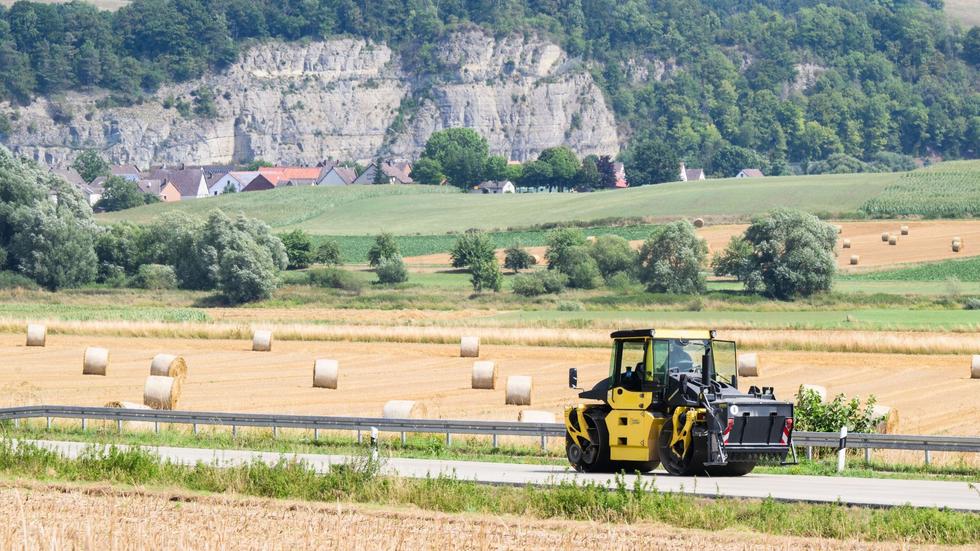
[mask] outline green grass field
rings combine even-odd
[[[402,235],[459,232],[472,228],[491,229],[525,228],[550,223],[584,222],[614,217],[645,217],[652,220],[682,217],[708,216],[723,219],[744,219],[778,206],[795,207],[814,212],[851,214],[902,176],[897,173],[777,177],[746,180],[724,179],[695,182],[680,182],[598,193],[490,195],[468,194],[449,189],[425,186],[352,186],[344,188],[287,188],[258,193],[234,194],[199,200],[153,205],[98,216],[100,221],[111,222],[127,220],[143,224],[177,211],[200,217],[211,209],[220,208],[229,213],[242,213],[267,221],[277,232],[298,228],[313,234],[338,235],[370,235],[385,231]]]
[[[952,279],[956,279],[962,282],[980,282],[980,257],[961,260],[954,260],[926,263],[896,269],[871,272],[846,276],[843,281],[914,281],[925,282],[946,281]]]

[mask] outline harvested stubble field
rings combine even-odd
[[[980,255],[980,220],[950,220],[904,221],[884,221],[834,222],[843,228],[838,243],[838,268],[850,272],[912,263],[962,258]],[[732,236],[741,235],[748,226],[743,224],[709,225],[698,230],[698,234],[707,241],[710,252],[723,250]],[[406,263],[413,266],[444,266],[450,264],[448,252],[407,258]],[[881,240],[881,234],[885,232],[899,234],[901,225],[909,225],[909,235],[899,236],[898,246],[891,246]],[[966,246],[958,253],[951,252],[951,243],[954,236],[960,236]],[[547,248],[541,246],[527,248],[533,254],[542,256]],[[860,255],[859,266],[849,266],[849,259],[852,254]],[[843,249],[841,243],[844,238],[851,240],[851,249]],[[642,245],[643,240],[632,240],[632,245],[637,248]],[[502,248],[498,252],[498,261],[503,262],[504,252]]]
[[[146,548],[147,541],[162,549],[378,549],[628,549],[643,548],[739,550],[743,549],[881,549],[881,544],[813,538],[784,537],[729,530],[710,532],[645,522],[616,524],[584,521],[527,519],[523,517],[436,513],[406,508],[321,503],[229,496],[211,496],[159,491],[128,491],[106,486],[67,486],[30,483],[6,483],[0,489],[0,511],[7,520],[0,529],[0,548],[108,550]]]
[[[521,407],[504,405],[504,383],[508,375],[534,376],[533,408],[559,412],[578,397],[566,387],[567,369],[576,366],[585,385],[606,375],[609,355],[607,348],[483,345],[480,357],[497,361],[500,372],[497,390],[470,390],[472,359],[459,358],[457,344],[379,343],[276,341],[272,353],[253,353],[247,340],[51,336],[46,348],[27,348],[21,335],[0,335],[4,361],[0,376],[3,405],[50,403],[76,405],[98,405],[117,400],[139,401],[151,358],[158,352],[180,353],[190,365],[180,410],[379,416],[384,402],[394,399],[420,400],[425,404],[428,417],[515,420]],[[830,353],[773,350],[759,354],[763,377],[741,381],[744,388],[750,384],[774,386],[778,396],[790,399],[802,382],[825,386],[831,394],[876,395],[880,403],[894,407],[901,413],[897,431],[908,434],[975,434],[980,408],[976,398],[980,380],[969,380],[969,357],[961,355],[850,353]],[[312,389],[312,365],[315,358],[332,358],[340,361],[339,390]],[[108,377],[82,376],[81,359],[85,346],[104,346],[112,352]]]

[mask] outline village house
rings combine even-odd
[[[110,172],[112,176],[116,176],[128,181],[136,183],[142,178],[140,169],[133,165],[112,165],[110,168]]]
[[[250,192],[271,190],[276,188],[276,184],[271,181],[267,175],[263,174],[259,174],[251,180],[245,187],[240,190],[243,192]]]
[[[314,185],[321,178],[324,167],[260,167],[258,171],[263,176],[275,187],[289,186]]]
[[[614,162],[613,165],[615,177],[616,178],[614,187],[617,189],[624,189],[629,187],[626,177],[624,164],[620,162]]]
[[[414,182],[410,176],[411,170],[411,164],[406,162],[381,162],[381,168],[383,175],[382,182],[389,184],[409,184]],[[352,183],[357,184],[369,185],[374,183],[377,170],[376,166],[372,163]]]
[[[231,190],[235,192],[240,192],[254,179],[259,176],[259,172],[255,171],[233,171],[226,174],[209,186],[209,195],[216,196]]]
[[[741,170],[738,174],[736,174],[735,178],[745,178],[764,177],[764,174],[759,169],[753,168],[746,168]]]
[[[163,183],[160,188],[160,198],[165,201],[178,200],[190,200],[207,197],[209,195],[204,174],[201,169],[174,169],[158,168],[150,171],[149,180],[159,180]],[[176,195],[177,199],[170,199]]]
[[[486,181],[474,187],[471,193],[484,194],[514,194],[516,191],[514,184],[509,181]]]
[[[679,171],[679,181],[698,181],[706,179],[703,169],[690,169],[686,168],[685,163],[681,161]]]
[[[356,171],[352,168],[337,165],[328,168],[317,182],[317,186],[343,186],[352,184],[357,178]]]

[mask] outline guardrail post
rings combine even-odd
[[[193,434],[197,435],[198,433],[198,424],[193,422],[192,427]]]
[[[405,432],[401,432],[401,441],[402,447],[405,447],[407,444],[407,437]]]
[[[361,430],[357,430],[356,433],[357,441],[358,445],[361,445],[363,443],[362,434]]]
[[[845,468],[846,454],[846,447],[847,427],[843,426],[840,431],[840,436],[837,461],[837,472],[843,472]]]
[[[232,434],[233,438],[236,437],[237,437],[237,425],[232,425]]]
[[[542,434],[540,438],[540,442],[541,448],[542,450],[546,450],[546,435]]]
[[[278,437],[278,428],[277,426],[273,426],[273,439],[279,438]]]
[[[446,435],[446,445],[447,447],[451,447],[452,443],[452,437],[451,433],[447,432]]]
[[[154,422],[155,427],[154,428],[155,433],[158,434],[160,433],[160,424],[157,420],[156,422]]]
[[[492,447],[497,449],[498,445],[498,437],[496,433],[492,433]]]
[[[20,420],[21,419],[18,418],[14,419],[14,427],[18,429],[19,429],[20,425]]]
[[[319,430],[318,428],[314,428],[313,435],[315,443],[317,441],[318,441],[319,434]]]
[[[925,460],[925,466],[929,466],[931,462],[930,452],[929,448],[924,450]]]
[[[813,457],[813,446],[807,446],[806,451],[806,457],[808,461],[812,461]]]
[[[122,433],[122,427],[123,429],[122,420],[120,419],[118,419],[116,425],[117,423],[117,431],[118,433]]]
[[[871,463],[871,449],[872,448],[868,447],[864,449],[864,455],[866,465]]]
[[[82,432],[86,431],[87,427],[87,419],[83,417],[81,420],[82,428]]]
[[[51,430],[52,420],[52,418],[50,417],[46,417],[46,428],[47,430]]]
[[[378,461],[378,431],[376,427],[371,427],[371,438],[370,436],[371,444],[371,453],[372,461]]]

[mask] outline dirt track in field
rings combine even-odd
[[[912,263],[943,260],[980,255],[980,221],[947,221],[891,221],[837,222],[843,228],[837,248],[839,269],[855,271]],[[742,234],[748,225],[717,225],[700,228],[697,233],[707,241],[711,253],[724,248],[732,236]],[[450,265],[449,254],[442,253],[406,258],[406,263],[413,266]],[[898,237],[898,244],[893,247],[881,241],[881,233],[900,234],[901,225],[909,225],[909,235]],[[952,253],[951,242],[954,236],[961,237],[965,247],[958,253]],[[546,247],[529,247],[528,252],[543,257]],[[850,256],[855,254],[860,257],[858,267],[849,266]],[[851,240],[851,249],[843,249],[842,245],[844,238]],[[498,250],[498,260],[503,263],[503,250]],[[642,241],[632,241],[634,247],[642,246]]]
[[[0,526],[0,548],[105,550],[128,549],[372,549],[491,549],[500,550],[549,549],[704,549],[708,550],[777,549],[879,549],[882,545],[816,538],[783,537],[730,530],[715,532],[686,529],[646,522],[629,524],[536,519],[508,516],[438,513],[408,509],[223,496],[203,496],[183,493],[126,491],[103,486],[62,486],[28,483],[0,486],[0,512],[8,520]]]
[[[423,401],[428,417],[515,420],[521,407],[504,405],[504,388],[507,375],[530,375],[534,377],[533,408],[559,413],[563,407],[579,400],[566,386],[568,367],[578,367],[580,380],[587,385],[607,375],[608,351],[603,348],[577,348],[483,345],[480,356],[497,361],[500,374],[496,390],[470,390],[471,359],[459,358],[457,345],[432,344],[278,341],[270,353],[252,352],[248,341],[78,336],[51,336],[47,348],[25,348],[22,335],[0,335],[0,406],[38,404],[101,405],[109,401],[140,401],[151,358],[158,352],[180,353],[187,359],[190,370],[179,409],[211,411],[380,416],[383,404],[392,398]],[[830,394],[877,395],[879,402],[899,410],[898,433],[977,435],[977,422],[980,417],[980,380],[969,380],[969,358],[961,355],[920,355],[767,351],[759,353],[762,378],[743,378],[740,386],[759,385],[774,386],[779,397],[790,400],[801,383],[826,386]],[[340,360],[340,389],[312,389],[312,363],[317,357]],[[110,348],[110,372],[106,377],[81,375],[82,354],[87,345]]]

